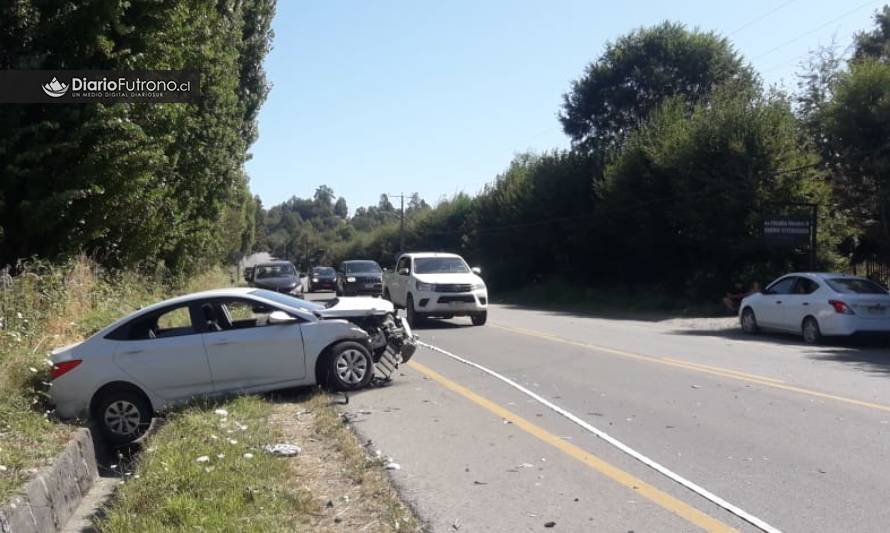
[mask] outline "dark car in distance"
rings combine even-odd
[[[359,295],[382,296],[383,286],[383,272],[380,266],[373,260],[351,260],[340,263],[337,270],[337,286],[336,291],[339,296],[354,296]]]
[[[253,269],[251,284],[255,287],[288,294],[301,294],[303,289],[299,273],[292,263],[285,261],[274,261],[270,262],[257,264]]]
[[[333,267],[325,266],[317,266],[312,268],[308,276],[308,292],[323,291],[337,291],[337,272]]]

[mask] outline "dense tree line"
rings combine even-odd
[[[867,256],[890,262],[890,82],[890,7],[876,14],[876,29],[858,35],[852,59],[844,61],[830,50],[819,52],[801,77],[801,90],[794,96],[763,86],[758,76],[725,38],[670,23],[637,30],[608,45],[602,57],[591,63],[565,96],[559,119],[573,142],[572,150],[520,155],[477,198],[460,195],[410,219],[405,248],[452,250],[483,266],[493,287],[515,287],[553,276],[583,285],[656,285],[682,296],[711,297],[735,281],[765,280],[788,269],[808,269],[808,247],[778,249],[764,246],[761,224],[767,215],[805,215],[791,203],[818,204],[818,268],[843,269]],[[336,257],[358,256],[374,258],[389,266],[398,248],[398,227],[390,223],[335,245]]]
[[[194,69],[200,72],[200,95],[195,104],[33,104],[0,106],[0,265],[31,256],[58,258],[84,252],[113,267],[168,268],[174,272],[188,271],[200,263],[227,258],[252,248],[255,203],[250,195],[243,164],[257,133],[256,116],[269,88],[261,64],[270,46],[274,0],[135,0],[131,1],[103,0],[44,2],[21,0],[0,5],[0,69]]]

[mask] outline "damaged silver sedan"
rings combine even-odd
[[[367,386],[374,378],[388,380],[398,366],[412,356],[417,344],[408,324],[396,315],[391,303],[377,298],[339,298],[321,305],[276,292],[251,288],[230,288],[196,293],[160,302],[124,317],[82,342],[54,351],[51,359],[53,366],[50,393],[58,414],[64,418],[94,418],[109,438],[117,443],[135,440],[147,429],[153,414],[198,397],[261,392],[291,387],[321,384],[337,390],[354,390]]]

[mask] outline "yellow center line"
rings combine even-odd
[[[527,329],[491,324],[491,326],[502,330],[582,348],[592,351],[600,352],[662,365],[685,369],[702,373],[719,376],[814,397],[886,412],[890,412],[890,405],[875,403],[827,393],[787,384],[777,379],[749,374],[740,371],[705,365],[666,357],[662,358],[644,355],[581,342],[574,341],[546,333]]]
[[[706,531],[713,532],[735,532],[735,529],[666,493],[577,446],[566,441],[486,398],[447,378],[414,360],[407,363],[410,367],[450,390],[478,405],[502,419],[510,422],[516,427],[552,446],[610,479],[634,491],[664,509],[676,514],[690,523]]]

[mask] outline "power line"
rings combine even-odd
[[[819,31],[844,18],[868,6],[884,0],[869,0],[846,12],[834,18],[814,29],[797,36],[792,39],[781,44],[753,58],[752,61],[756,61],[802,39]]]
[[[751,20],[740,26],[728,34],[730,37],[755,24],[785,7],[790,4],[795,2],[797,0],[789,0],[784,2],[773,9]]]

